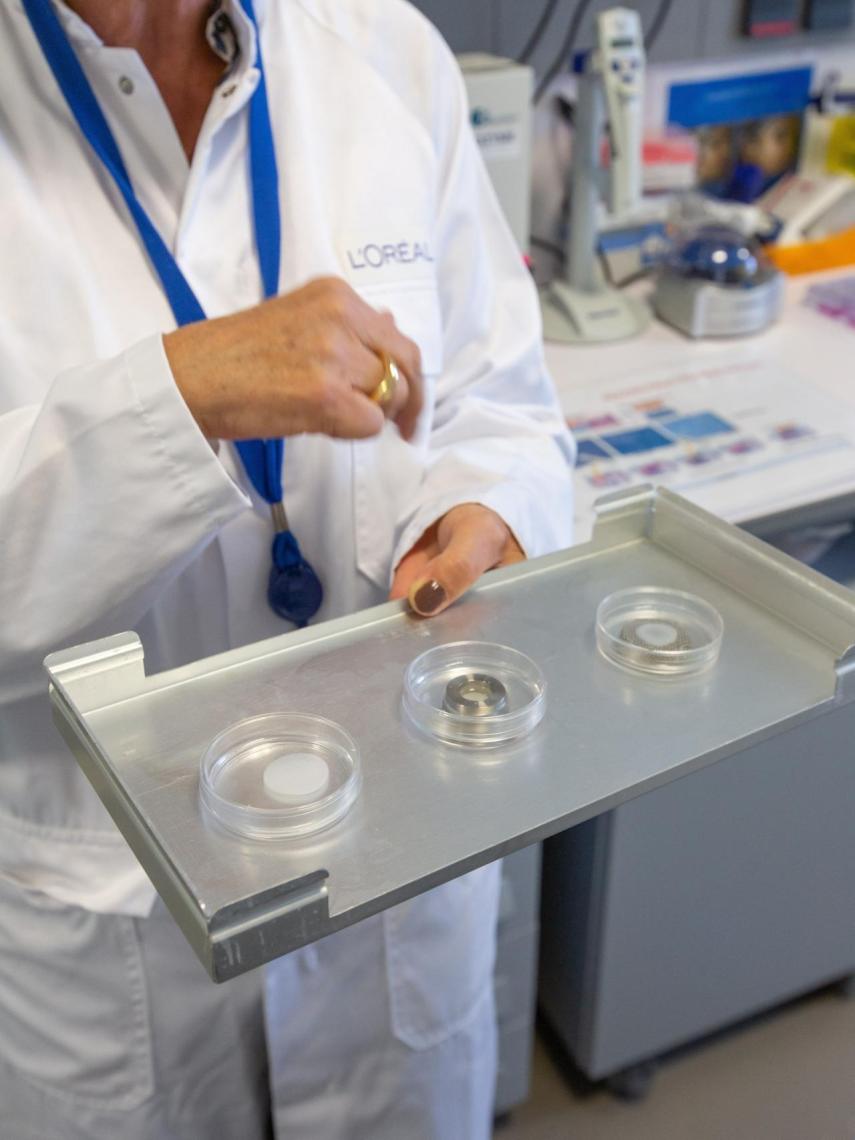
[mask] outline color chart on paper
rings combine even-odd
[[[734,522],[769,514],[855,484],[855,406],[839,403],[769,359],[708,359],[697,367],[664,369],[588,384],[563,400],[578,447],[576,479],[578,539],[588,535],[594,500],[605,493],[643,483],[666,486]]]

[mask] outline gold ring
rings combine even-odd
[[[395,361],[387,355],[383,353],[381,360],[384,366],[384,374],[380,382],[371,394],[371,399],[375,402],[385,411],[391,405],[401,381],[401,373]]]

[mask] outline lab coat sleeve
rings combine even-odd
[[[500,514],[530,557],[568,545],[572,539],[572,478],[573,446],[544,360],[538,299],[534,285],[502,213],[469,126],[465,90],[457,65],[437,35],[435,75],[439,75],[442,94],[436,106],[433,131],[440,163],[435,251],[443,330],[444,365],[436,387],[436,400],[425,475],[417,501],[401,524],[393,565],[397,564],[427,528],[451,508],[467,501],[480,503]]]
[[[161,338],[154,335],[114,358],[73,368],[55,377],[41,405],[21,407],[0,417],[0,705],[27,696],[45,686],[41,662],[49,651],[134,627],[165,584],[178,574],[223,525],[247,507],[248,500],[230,478],[198,428],[173,381]]]

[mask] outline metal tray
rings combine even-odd
[[[414,620],[398,602],[230,652],[174,671],[146,677],[139,638],[127,633],[51,655],[46,661],[55,720],[84,770],[210,974],[220,982],[530,843],[543,838],[825,712],[855,696],[855,605],[849,592],[667,491],[642,488],[601,499],[593,540],[582,546],[493,573],[461,603],[433,621]],[[215,734],[243,717],[283,709],[330,716],[355,737],[363,753],[363,788],[346,819],[315,838],[260,844],[233,838],[202,817],[198,795],[199,758]],[[433,743],[410,727],[401,711],[402,674],[415,656],[432,645],[472,639],[505,643],[533,657],[547,677],[548,701],[545,719],[528,737],[509,746],[483,751]],[[599,656],[594,631],[596,608],[606,594],[637,585],[667,586],[700,595],[720,611],[725,629],[721,657],[714,669],[686,679],[633,675]]]

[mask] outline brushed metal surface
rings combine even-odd
[[[847,592],[671,494],[646,490],[608,498],[591,544],[494,573],[462,603],[430,622],[413,619],[398,602],[147,678],[132,634],[49,657],[55,715],[86,771],[214,978],[224,979],[643,793],[814,716],[851,696],[837,674],[855,640],[855,605]],[[313,713],[336,719],[361,745],[364,769],[361,797],[344,821],[310,840],[262,844],[233,838],[203,818],[198,805],[198,762],[210,739],[240,718],[277,710]],[[505,643],[533,657],[549,684],[545,719],[527,739],[484,751],[443,745],[420,736],[401,715],[401,676],[414,657],[434,645],[467,639]],[[720,660],[713,671],[682,679],[635,676],[603,659],[595,647],[594,620],[598,602],[615,590],[638,585],[663,586],[696,593],[718,609],[726,625]],[[119,677],[111,691],[109,665],[98,665],[99,644]]]

